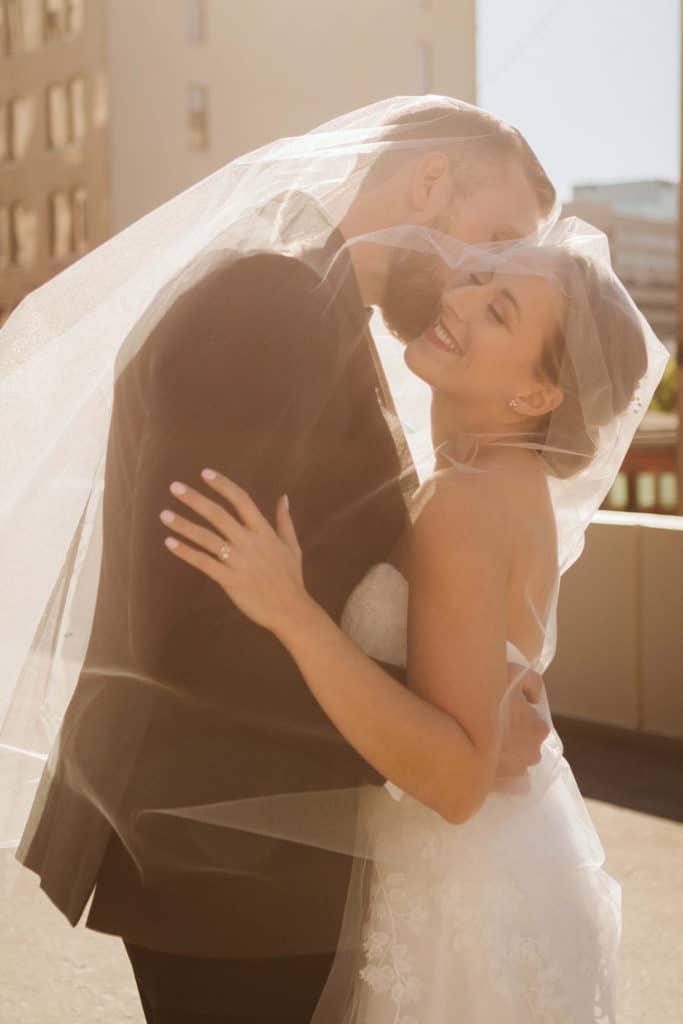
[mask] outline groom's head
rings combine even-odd
[[[393,144],[375,158],[364,177],[360,192],[382,219],[375,227],[412,224],[433,228],[469,244],[481,244],[526,236],[551,214],[556,201],[556,191],[530,146],[518,130],[491,114],[472,105],[447,98],[428,98],[416,109],[386,120],[381,139]],[[397,247],[390,256],[380,305],[389,328],[403,338],[413,337],[432,321],[437,310],[444,279],[436,259],[425,254]]]
[[[386,120],[381,133],[382,142],[394,144],[373,160],[361,186],[364,192],[374,191],[377,201],[390,203],[400,219],[396,222],[437,226],[463,241],[474,244],[525,236],[534,230],[539,222],[550,214],[556,199],[555,190],[532,149],[518,130],[499,118],[475,106],[453,99],[428,97],[418,108]]]

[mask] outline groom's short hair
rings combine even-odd
[[[383,141],[392,142],[429,140],[449,153],[457,190],[463,192],[473,191],[482,180],[482,172],[492,171],[504,164],[516,161],[522,168],[537,197],[542,214],[548,214],[556,202],[556,191],[536,155],[519,130],[489,112],[465,102],[451,99],[435,100],[430,99],[417,109],[387,119],[382,134]],[[415,155],[415,149],[398,147],[381,154],[375,159],[364,180],[364,185],[374,187],[397,170],[401,163]],[[449,150],[449,141],[454,144]]]

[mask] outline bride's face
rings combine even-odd
[[[501,418],[510,420],[509,400],[529,397],[542,387],[537,368],[546,342],[561,325],[564,307],[562,296],[556,286],[542,276],[497,273],[471,274],[467,281],[442,292],[439,311],[432,324],[405,347],[404,359],[408,367],[438,392],[451,397],[460,409],[477,421],[500,422]]]

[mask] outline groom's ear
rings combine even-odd
[[[414,165],[410,186],[409,198],[417,223],[428,223],[447,208],[452,200],[453,188],[453,176],[449,158],[444,152],[432,151],[419,158]]]

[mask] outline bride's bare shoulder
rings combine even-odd
[[[438,470],[422,484],[413,497],[411,515],[413,530],[438,532],[458,526],[472,536],[503,541],[511,539],[515,521],[525,522],[547,499],[547,479],[539,460],[532,452],[507,450],[484,455],[473,465],[466,466],[454,465]]]
[[[489,478],[488,474],[469,472],[449,468],[437,471],[423,483],[413,497],[411,508],[411,546],[424,544],[430,546],[457,540],[459,547],[465,542],[476,545],[499,533],[498,528],[501,522],[501,511],[498,490],[499,485]]]

